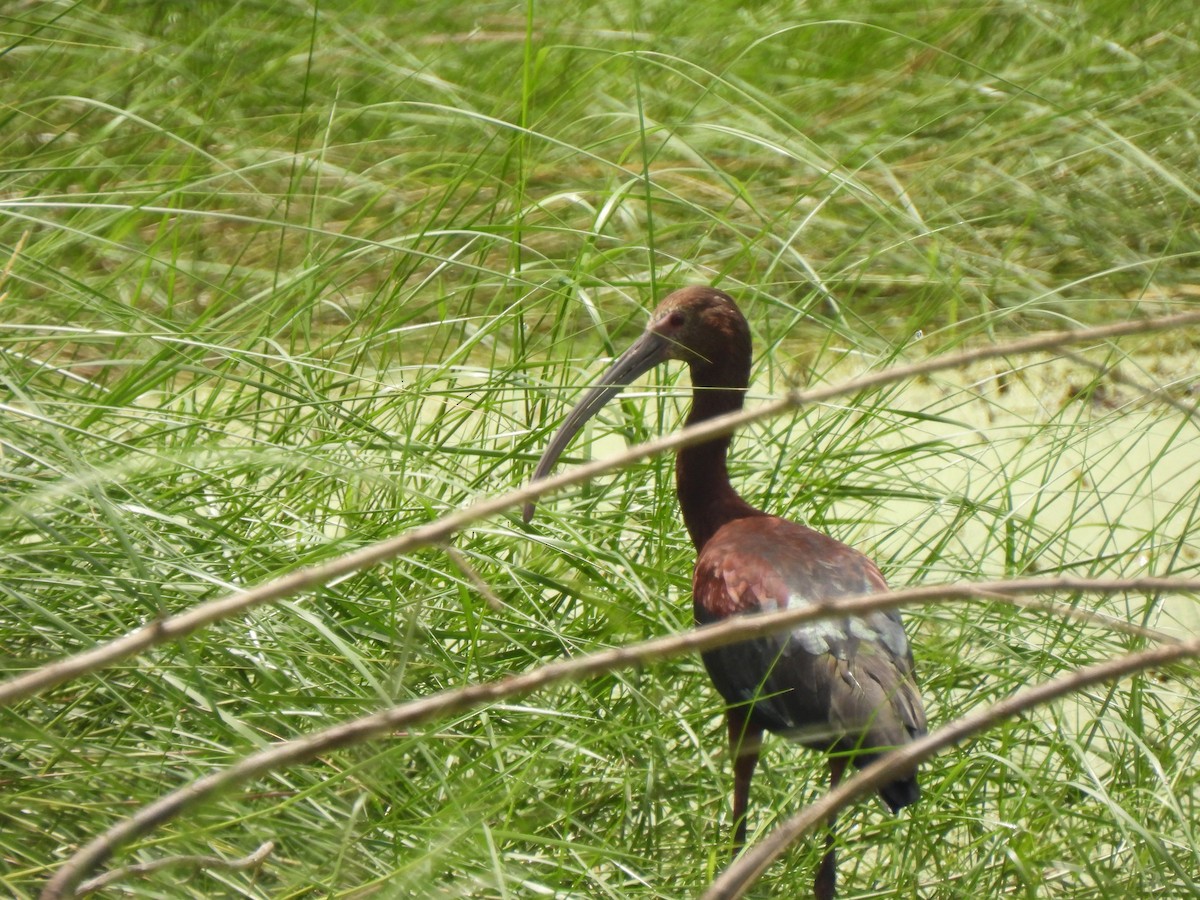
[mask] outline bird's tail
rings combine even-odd
[[[891,782],[881,787],[879,791],[880,795],[891,811],[895,813],[901,809],[917,802],[920,798],[920,790],[916,776],[915,775]]]
[[[920,798],[921,794],[915,770],[911,774],[897,779],[882,786],[879,790],[879,794],[891,812],[895,813],[904,808],[917,802]],[[855,765],[860,769],[870,765],[881,757],[876,754],[864,754],[854,759]]]

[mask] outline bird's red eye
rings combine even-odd
[[[685,322],[685,315],[679,311],[674,311],[670,313],[667,321],[670,326],[677,328],[682,326]]]

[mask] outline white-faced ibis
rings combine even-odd
[[[882,612],[861,617],[826,620],[704,652],[702,661],[727,705],[728,735],[734,767],[733,816],[734,853],[745,843],[748,794],[764,729],[830,754],[831,785],[837,785],[848,761],[864,767],[889,748],[902,745],[925,733],[926,717],[915,681],[912,655],[899,613]],[[735,615],[814,604],[885,590],[888,586],[876,565],[859,551],[810,528],[763,512],[746,503],[730,484],[726,463],[729,436],[679,450],[676,467],[677,490],[684,521],[697,552],[693,583],[694,616],[698,625]],[[569,415],[539,461],[533,480],[544,477],[579,428],[630,381],[661,362],[677,359],[688,364],[694,389],[689,424],[742,408],[752,363],[749,326],[731,297],[714,288],[688,287],[670,294],[657,308],[646,331],[605,373]],[[881,797],[893,813],[919,799],[916,770],[880,789]],[[825,854],[815,880],[815,897],[833,898],[836,877],[832,822]],[[526,522],[532,517],[532,503],[524,509]]]

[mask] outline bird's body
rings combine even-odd
[[[817,750],[848,754],[863,766],[879,755],[870,749],[899,747],[925,731],[921,700],[912,679],[913,661],[899,614],[882,611],[868,616],[828,619],[794,628],[790,631],[716,648],[702,655],[713,684],[731,708],[746,710],[749,729],[775,732]],[[887,585],[876,566],[862,554],[819,532],[783,519],[766,515],[735,520],[718,530],[699,553],[693,581],[693,603],[697,625],[734,615],[824,604],[842,598],[887,590]],[[880,793],[893,811],[918,800],[919,792],[915,776],[888,783]]]
[[[831,752],[831,781],[836,784],[847,761],[866,766],[886,750],[909,742],[925,732],[925,716],[914,676],[912,655],[899,613],[883,612],[866,616],[828,619],[707,651],[702,658],[714,684],[726,702],[730,746],[734,760],[734,847],[744,843],[749,787],[764,730],[779,733],[815,749]],[[685,523],[697,551],[693,582],[693,604],[697,625],[737,615],[829,602],[888,589],[881,572],[864,554],[808,527],[756,510],[732,489],[725,464],[730,438],[720,437],[680,450],[676,461],[677,490]],[[695,287],[674,292],[661,303],[644,335],[614,363],[568,417],[544,453],[533,478],[544,477],[578,428],[634,377],[668,358],[688,362],[693,382],[693,402],[688,425],[741,408],[749,378],[751,351],[748,325],[732,299],[716,289]],[[893,811],[917,801],[919,794],[915,771],[884,786],[879,793]],[[817,877],[816,897],[833,897],[834,857],[831,844]]]

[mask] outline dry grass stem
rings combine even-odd
[[[1109,595],[1136,592],[1200,593],[1200,579],[1144,578],[1124,579],[1041,578],[932,587],[925,586],[860,597],[820,607],[809,607],[731,619],[683,633],[547,664],[528,672],[438,693],[270,747],[168,793],[87,843],[66,861],[47,884],[41,898],[49,900],[71,896],[77,884],[121,846],[149,832],[214,795],[272,771],[305,762],[327,752],[353,746],[442,715],[530,693],[566,680],[578,679],[778,631],[806,622],[915,604],[972,598],[991,600],[1039,593],[1088,592]],[[1072,678],[1103,680],[1154,663],[1132,664],[1117,660],[1073,674],[1052,685],[1073,683]],[[987,724],[987,712],[966,718],[965,732],[943,730],[912,747],[922,751],[932,739],[946,742],[928,744],[928,754]],[[1178,660],[1200,651],[1200,642],[1171,641],[1136,659]],[[872,786],[884,780],[874,769],[864,773]],[[1032,702],[1044,702],[1035,690]],[[861,784],[857,776],[846,785]]]
[[[153,622],[112,641],[0,683],[0,706],[11,704],[71,680],[92,673],[158,645],[187,636],[197,630],[266,603],[275,602],[412,551],[445,542],[455,532],[479,520],[657,454],[698,443],[783,413],[840,396],[859,394],[920,375],[959,368],[984,359],[1055,350],[1064,346],[1093,343],[1125,336],[1186,327],[1200,323],[1200,310],[1164,317],[1045,334],[932,358],[847,380],[831,386],[789,393],[783,398],[750,410],[722,416],[640,445],[606,460],[601,460],[485,500],[394,537],[373,544],[323,564],[297,570],[281,578],[201,604],[185,612]]]

